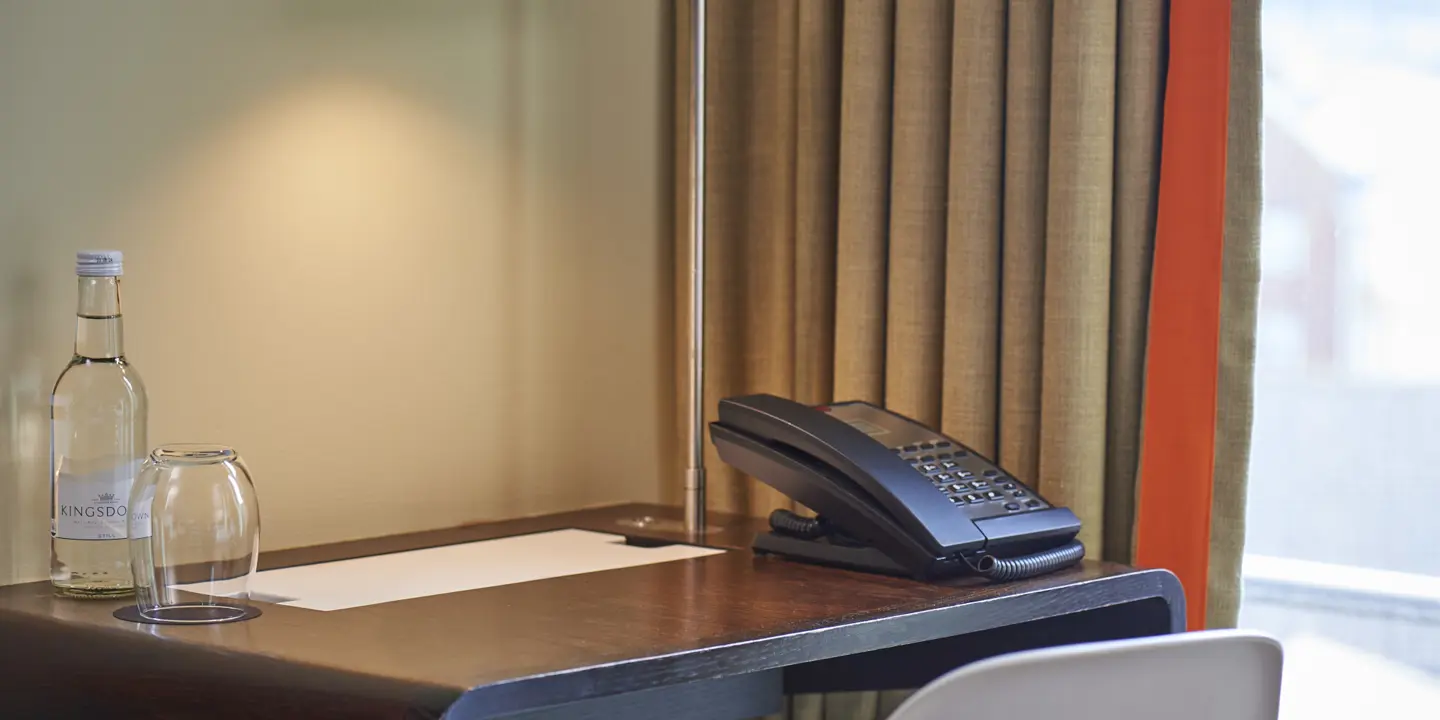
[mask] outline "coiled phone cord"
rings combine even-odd
[[[986,555],[973,564],[967,562],[976,573],[994,581],[1008,581],[1032,577],[1057,570],[1078,562],[1084,557],[1085,549],[1080,540],[1073,540],[1066,545],[1018,557],[1002,558]]]
[[[830,533],[830,529],[825,521],[817,517],[806,517],[785,509],[776,509],[769,515],[769,524],[774,531],[782,534],[804,539],[817,539]]]
[[[965,558],[966,564],[978,575],[994,581],[1007,581],[1028,578],[1058,570],[1078,562],[1084,557],[1085,549],[1080,540],[1073,540],[1066,545],[1018,557],[998,558],[987,554],[972,562]],[[776,509],[769,515],[769,524],[774,531],[788,536],[806,539],[816,539],[833,534],[836,529],[822,518],[802,516],[785,509]]]

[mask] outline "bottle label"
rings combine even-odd
[[[151,537],[151,510],[155,488],[153,484],[141,490],[141,496],[133,499],[133,504],[129,507],[127,516],[128,524],[128,536],[131,540]]]
[[[75,540],[102,540],[123,539],[127,538],[127,501],[134,475],[132,468],[128,465],[110,470],[82,475],[62,472],[57,476],[55,538]]]

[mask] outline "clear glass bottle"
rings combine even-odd
[[[127,538],[127,505],[133,480],[146,453],[147,396],[137,373],[124,357],[119,284],[123,259],[119,251],[89,251],[76,254],[79,295],[74,356],[57,381],[51,397],[51,529],[52,539],[51,580],[57,595],[81,598],[121,597],[133,593]]]

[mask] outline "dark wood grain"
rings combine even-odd
[[[53,598],[44,582],[0,588],[0,665],[24,664],[32,671],[17,678],[0,671],[0,696],[37,697],[32,684],[47,676],[58,679],[53,690],[115,707],[166,687],[208,687],[219,679],[234,678],[238,688],[274,687],[309,701],[332,697],[333,716],[393,717],[435,715],[455,700],[452,717],[483,717],[679,684],[802,665],[1149,600],[1162,601],[1174,630],[1183,627],[1184,607],[1178,583],[1172,574],[1094,562],[1044,577],[1004,585],[966,578],[931,584],[754,556],[746,549],[760,521],[717,514],[711,521],[724,529],[707,537],[706,544],[735,550],[714,556],[530,582],[329,612],[271,605],[255,621],[202,627],[139,626],[109,616],[120,601],[75,601]],[[679,517],[674,509],[631,505],[266,553],[260,566],[274,568],[572,527],[680,541],[681,535],[625,529],[617,520],[644,514]],[[242,704],[214,717],[271,717]],[[73,664],[83,654],[89,671]]]

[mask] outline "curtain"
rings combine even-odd
[[[883,405],[964,441],[1080,516],[1089,557],[1128,562],[1132,555],[1151,263],[1158,191],[1167,14],[1165,0],[726,0],[709,4],[707,44],[707,335],[705,405],[712,420],[720,397],[765,391],[812,404],[860,398]],[[1221,378],[1223,436],[1217,444],[1215,526],[1229,531],[1242,520],[1254,303],[1244,298],[1254,270],[1253,244],[1225,267],[1238,299],[1225,307],[1237,320]],[[760,515],[792,504],[784,496],[728,467],[707,446],[711,509]],[[792,698],[789,715],[806,718],[873,718],[886,716],[904,695],[887,691]],[[690,79],[688,2],[676,10],[677,179],[688,177],[684,122]],[[1233,620],[1240,544],[1216,543],[1211,605]],[[689,262],[686,227],[676,226],[676,298],[683,301]],[[1235,205],[1233,233],[1248,238],[1258,215],[1258,197]],[[1258,159],[1258,150],[1240,142],[1231,151]],[[677,312],[677,340],[684,342],[687,318]],[[677,183],[676,209],[687,207],[683,183]]]
[[[810,403],[856,398],[876,402],[956,436],[1083,516],[1091,556],[1128,560],[1138,441],[1150,251],[1153,242],[1163,70],[1163,2],[948,0],[747,0],[711,4],[708,35],[707,350],[706,406],[731,393],[770,392]],[[708,459],[714,509],[762,514],[788,500],[726,466],[712,454]],[[679,228],[677,264],[688,269],[684,228]]]
[[[1227,145],[1225,220],[1215,447],[1214,490],[1206,620],[1209,627],[1233,627],[1238,619],[1247,479],[1251,439],[1254,359],[1260,270],[1259,257],[1261,207],[1262,67],[1260,49],[1260,0],[1231,0],[1230,98]]]

